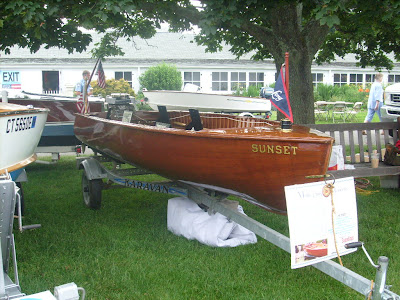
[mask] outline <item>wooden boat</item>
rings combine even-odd
[[[20,105],[32,105],[33,107],[44,108],[49,110],[47,121],[40,140],[38,146],[39,147],[66,146],[76,146],[79,142],[76,138],[73,132],[73,125],[75,117],[75,113],[83,112],[83,101],[79,101],[77,97],[70,97],[22,92],[31,98],[17,98],[9,99],[8,102]],[[90,100],[90,110],[94,112],[98,112],[102,111],[104,101],[101,101],[98,97],[93,100]]]
[[[308,254],[313,256],[318,257],[326,256],[328,253],[328,245],[324,243],[311,243],[313,244],[306,245],[304,248],[304,249],[307,253]]]
[[[153,109],[156,111],[158,106],[164,106],[169,110],[182,110],[195,109],[199,111],[206,112],[248,112],[265,113],[271,111],[271,102],[265,98],[255,97],[248,97],[229,95],[203,93],[199,92],[175,91],[161,90],[154,90],[150,91],[143,91],[146,103]]]
[[[24,167],[36,159],[35,149],[37,146],[41,136],[46,120],[48,112],[48,109],[30,107],[0,102],[0,174],[7,172],[11,172]]]
[[[285,213],[286,209],[284,186],[310,182],[318,180],[305,177],[311,175],[324,175],[327,170],[332,147],[333,139],[322,133],[303,126],[293,125],[292,129],[282,129],[279,122],[262,119],[211,113],[200,113],[192,109],[192,112],[173,111],[160,113],[153,111],[137,111],[126,121],[121,121],[121,115],[116,119],[112,113],[107,116],[106,113],[77,114],[74,127],[75,134],[79,140],[100,152],[121,161],[142,167],[170,179],[188,181],[216,186],[247,194],[257,201],[257,205],[275,212]],[[169,122],[168,126],[160,126],[158,121],[162,121],[162,125]]]

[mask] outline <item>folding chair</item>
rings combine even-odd
[[[355,102],[353,106],[349,112],[347,112],[347,120],[350,121],[354,121],[356,119],[356,115],[361,111],[361,108],[363,103],[361,102]]]

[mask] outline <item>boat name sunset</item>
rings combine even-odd
[[[252,144],[252,152],[257,153],[276,154],[281,155],[279,154],[290,155],[296,155],[296,151],[298,148],[297,146],[283,145],[272,145]]]

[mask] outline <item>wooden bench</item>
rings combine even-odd
[[[306,126],[326,133],[335,138],[335,145],[341,145],[342,147],[346,164],[354,165],[355,169],[349,169],[333,171],[328,171],[336,178],[340,178],[352,176],[356,178],[362,177],[381,176],[381,187],[386,187],[395,188],[399,187],[399,182],[400,166],[390,166],[383,163],[384,150],[387,143],[396,144],[399,138],[400,120],[395,122],[359,123],[325,124],[307,124]],[[377,150],[380,159],[379,168],[372,168],[370,163],[373,150]]]

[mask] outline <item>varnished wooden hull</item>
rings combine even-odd
[[[44,108],[49,110],[46,124],[39,142],[38,147],[61,146],[76,146],[79,142],[75,137],[73,130],[73,126],[76,113],[83,111],[83,102],[78,100],[77,98],[53,98],[49,96],[46,98],[35,99],[27,98],[23,98],[9,99],[8,102],[10,103],[27,106],[28,104],[38,108]],[[103,101],[90,101],[89,106],[91,112],[101,112],[103,109]]]
[[[202,114],[202,121],[205,129],[198,131],[179,129],[179,124],[188,124],[190,120],[188,113],[178,112],[170,112],[171,123],[174,128],[160,128],[150,125],[124,122],[105,119],[103,115],[77,115],[74,126],[75,134],[82,142],[114,158],[140,166],[168,178],[208,184],[230,189],[247,194],[256,199],[265,208],[278,212],[286,212],[284,186],[316,181],[305,176],[325,174],[327,170],[333,141],[330,137],[302,126],[293,126],[293,132],[282,132],[278,123],[259,119],[227,116],[216,114]],[[142,112],[138,120],[156,120],[158,112]]]

